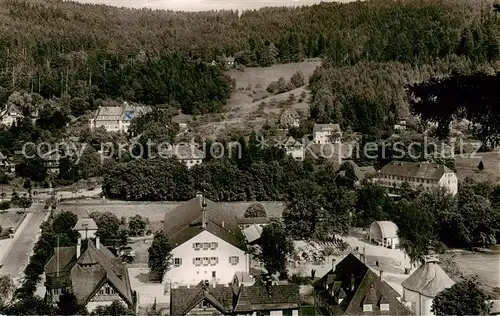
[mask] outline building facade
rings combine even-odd
[[[82,251],[81,239],[79,237],[77,247],[62,247],[56,248],[54,254],[45,266],[45,277],[46,297],[49,301],[57,302],[61,294],[67,291],[72,292],[76,297],[78,304],[86,307],[90,313],[98,306],[107,305],[111,305],[114,301],[118,301],[132,309],[135,307],[127,269],[123,265],[120,258],[116,258],[108,249],[100,244],[98,238],[96,238],[96,244],[90,239],[87,240],[87,248]]]
[[[134,118],[144,114],[152,110],[149,106],[132,106],[125,102],[122,106],[106,107],[100,107],[96,112],[93,118],[90,119],[90,129],[93,130],[98,128],[103,127],[109,132],[127,133],[130,126],[131,122]]]
[[[285,109],[281,116],[280,121],[280,125],[286,128],[297,127],[301,126],[300,125],[300,117],[296,110],[292,108],[287,108],[289,109]]]
[[[18,123],[24,116],[20,110],[14,105],[13,104],[9,106],[8,105],[7,109],[0,113],[0,123],[4,125],[9,127],[13,125]]]
[[[333,144],[331,143],[337,144],[341,142],[342,133],[339,124],[314,124],[313,131],[313,138],[314,144]]]
[[[396,189],[401,187],[405,182],[409,184],[411,188],[415,189],[419,187],[426,189],[436,187],[443,187],[447,189],[450,194],[456,195],[458,191],[458,179],[456,175],[452,170],[445,166],[440,164],[427,162],[415,162],[393,161],[382,168],[379,172],[377,179],[378,184],[387,188]]]
[[[172,157],[183,163],[189,169],[197,165],[202,164],[205,157],[205,155],[203,151],[197,148],[197,145],[193,144],[179,144],[173,146],[161,153],[168,157]]]
[[[250,257],[247,250],[244,238],[240,230],[235,216],[232,211],[223,209],[219,204],[212,202],[199,194],[194,198],[188,201],[174,210],[166,213],[163,232],[167,234],[172,245],[173,266],[166,274],[164,278],[167,289],[187,285],[195,285],[201,282],[205,282],[211,285],[224,284],[230,284],[236,272],[249,273],[250,265]]]

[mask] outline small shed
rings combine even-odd
[[[380,245],[394,249],[395,249],[399,242],[397,234],[398,229],[396,224],[390,221],[374,221],[370,226],[369,235],[369,239],[371,243],[372,240]]]

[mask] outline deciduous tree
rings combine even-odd
[[[148,250],[149,256],[148,264],[150,271],[154,273],[158,277],[160,281],[163,281],[164,276],[166,272],[170,269],[171,265],[172,256],[171,251],[172,249],[167,235],[160,231],[155,234],[152,244]]]

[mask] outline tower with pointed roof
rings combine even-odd
[[[438,257],[432,256],[428,256],[423,264],[402,283],[403,291],[403,299],[408,302],[411,302],[412,309],[417,316],[430,315],[434,315],[431,311],[432,301],[440,292],[452,286],[454,282],[439,265]]]

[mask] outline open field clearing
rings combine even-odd
[[[225,73],[236,81],[236,86],[225,108],[225,112],[219,115],[212,115],[201,118],[199,123],[193,128],[193,133],[201,135],[216,135],[228,129],[251,130],[259,130],[265,123],[276,124],[285,108],[290,107],[298,110],[298,112],[307,115],[309,108],[308,101],[310,97],[310,92],[306,87],[309,78],[317,67],[321,65],[320,60],[311,60],[298,63],[281,64],[268,67],[257,67],[247,68],[243,71],[232,70]],[[268,85],[282,76],[287,83],[297,71],[302,72],[306,85],[292,90],[274,95],[266,91]],[[285,103],[293,94],[293,101]]]
[[[24,216],[23,214],[17,214],[19,213],[12,211],[8,211],[10,212],[4,212],[0,213],[0,225],[2,228],[2,232],[5,231],[5,232],[10,228],[15,228],[19,225],[22,220]]]
[[[470,177],[476,181],[489,181],[493,183],[500,183],[500,151],[495,151],[491,152],[480,152],[475,155],[475,157],[467,158],[456,157],[455,164],[457,171],[457,175],[459,179],[463,181],[466,177]],[[484,170],[480,171],[478,169],[478,165],[481,160],[484,166]]]
[[[76,214],[80,217],[87,217],[92,211],[105,212],[110,212],[114,214],[119,218],[124,216],[128,218],[138,214],[149,219],[152,224],[157,223],[161,223],[164,219],[166,212],[170,212],[183,202],[161,202],[157,203],[116,201],[100,200],[96,201],[88,200],[84,201],[70,202],[63,203],[60,207],[61,210],[70,211]],[[236,202],[232,203],[220,203],[226,209],[231,209],[237,217],[243,217],[245,210],[254,202]],[[284,207],[282,203],[278,202],[262,202],[267,212],[268,216],[276,217],[281,215]]]

